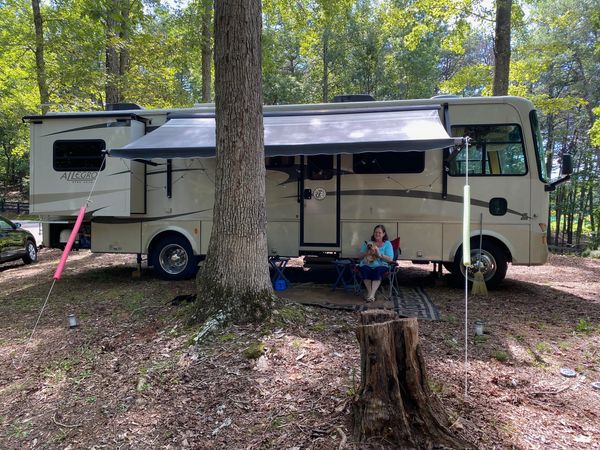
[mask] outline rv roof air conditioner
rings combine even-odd
[[[136,110],[140,110],[145,109],[134,103],[116,103],[112,104],[108,102],[105,106],[105,110],[108,111],[115,111]]]
[[[333,100],[334,103],[343,102],[354,102],[373,101],[375,100],[371,95],[367,94],[351,94],[349,95],[339,95],[334,97]]]

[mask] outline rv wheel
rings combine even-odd
[[[153,247],[152,253],[149,258],[155,272],[162,278],[172,280],[177,280],[190,278],[195,275],[197,268],[196,258],[188,241],[183,237],[179,235],[169,235],[161,238]]]
[[[471,260],[472,264],[468,270],[468,280],[472,283],[475,272],[479,270],[478,264],[480,265],[487,287],[492,288],[496,287],[505,277],[507,270],[507,259],[505,253],[497,246],[494,243],[484,240],[482,245],[481,254],[481,260],[479,264],[479,246],[471,248]],[[450,272],[459,280],[464,284],[465,268],[462,262],[462,250],[456,253],[454,264],[454,269]]]

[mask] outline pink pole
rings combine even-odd
[[[55,280],[59,280],[66,263],[68,256],[76,237],[84,217],[86,211],[86,207],[81,207],[74,226],[68,240],[61,257],[61,259],[53,277]]]

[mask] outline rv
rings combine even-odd
[[[545,165],[543,144],[535,108],[528,100],[516,97],[444,97],[420,100],[339,102],[325,104],[264,106],[268,252],[271,256],[334,255],[345,258],[355,257],[376,224],[384,224],[390,238],[401,237],[403,249],[399,258],[417,263],[439,262],[457,277],[464,277],[462,258],[462,216],[463,188],[467,172],[471,191],[471,251],[475,270],[482,270],[489,287],[499,284],[505,276],[508,265],[544,265],[548,254],[546,239],[548,192],[567,177],[551,183]],[[23,118],[30,124],[31,144],[30,212],[44,217],[44,245],[63,248],[80,208],[87,204],[87,213],[77,241],[79,248],[91,248],[92,252],[128,253],[147,256],[147,263],[163,278],[179,279],[193,276],[207,250],[212,225],[215,182],[215,118],[212,104],[188,109],[145,110],[131,105],[126,109],[78,113],[51,113]],[[467,136],[471,145],[460,145]]]

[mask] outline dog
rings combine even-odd
[[[366,254],[364,257],[364,261],[368,264],[373,262],[377,259],[379,258],[379,251],[377,247],[374,243],[370,242],[368,244],[367,242]]]

